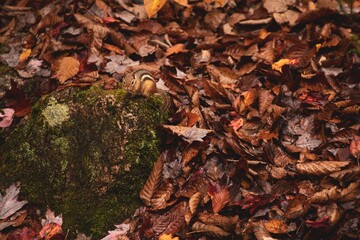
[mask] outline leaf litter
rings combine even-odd
[[[171,1],[147,0],[144,5],[140,2],[98,0],[91,2],[81,1],[65,6],[58,2],[9,1],[0,8],[1,19],[0,38],[5,51],[1,51],[0,62],[15,69],[22,81],[13,76],[5,93],[1,96],[0,127],[10,128],[31,111],[32,100],[39,98],[38,93],[24,92],[24,87],[34,76],[41,84],[41,96],[71,86],[85,86],[102,82],[106,88],[114,88],[108,79],[136,69],[144,68],[150,71],[171,97],[174,108],[163,127],[167,142],[140,194],[143,203],[134,216],[115,226],[104,239],[232,239],[236,238],[253,239],[314,239],[335,237],[339,239],[359,239],[359,170],[360,146],[359,117],[360,87],[358,79],[360,59],[359,28],[356,19],[360,9],[359,1],[294,1],[290,0],[262,1]],[[61,227],[63,218],[48,210],[41,229],[22,224],[27,217],[26,201],[18,201],[19,187],[13,184],[0,199],[0,238],[20,236],[24,239],[66,239]],[[77,239],[91,239],[79,232]],[[26,13],[27,21],[21,18]]]

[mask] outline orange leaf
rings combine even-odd
[[[174,1],[181,5],[187,7],[189,7],[188,2],[188,0],[176,0]]]
[[[26,60],[30,55],[32,51],[31,49],[24,49],[22,53],[20,54],[19,61],[22,62]]]
[[[166,0],[144,0],[145,9],[147,14],[149,18],[156,14],[163,6],[166,2]]]
[[[264,225],[267,231],[271,232],[269,233],[281,234],[286,233],[288,229],[288,228],[284,221],[280,219],[272,219],[264,223]]]
[[[80,62],[74,57],[64,57],[60,59],[55,63],[56,75],[60,83],[63,83],[69,79],[77,74],[79,70]]]
[[[299,60],[297,59],[282,59],[272,64],[272,69],[276,70],[280,72],[282,72],[282,66],[287,65],[294,65],[299,63]]]
[[[165,54],[166,56],[170,56],[169,55],[183,51],[185,45],[180,43],[181,44],[177,44],[167,49],[167,50]]]

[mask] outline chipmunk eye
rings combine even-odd
[[[135,80],[133,78],[131,81],[131,85],[134,85],[135,84]]]

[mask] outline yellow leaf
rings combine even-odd
[[[188,0],[176,0],[174,1],[181,5],[187,7],[189,7],[188,2]]]
[[[149,17],[151,17],[157,13],[163,6],[166,2],[166,0],[144,0],[145,9],[148,16]]]
[[[30,55],[32,51],[31,49],[24,49],[22,53],[20,54],[19,61],[21,62],[26,60]]]
[[[278,61],[273,64],[272,65],[272,69],[276,70],[280,72],[282,72],[282,66],[287,65],[293,65],[298,63],[300,61],[297,59],[282,59]]]
[[[74,57],[64,57],[60,59],[55,63],[56,75],[60,83],[63,83],[69,79],[77,74],[79,70],[80,62]]]
[[[179,240],[179,238],[177,237],[173,238],[171,234],[167,235],[169,234],[162,234],[159,238],[159,240]]]

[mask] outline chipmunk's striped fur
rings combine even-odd
[[[132,96],[143,96],[148,98],[149,97],[154,94],[159,94],[163,101],[163,104],[162,109],[168,109],[170,105],[170,101],[169,97],[166,92],[162,91],[164,90],[157,89],[155,80],[151,74],[151,73],[143,69],[139,69],[127,74],[123,77],[123,83],[125,90],[129,92]]]

